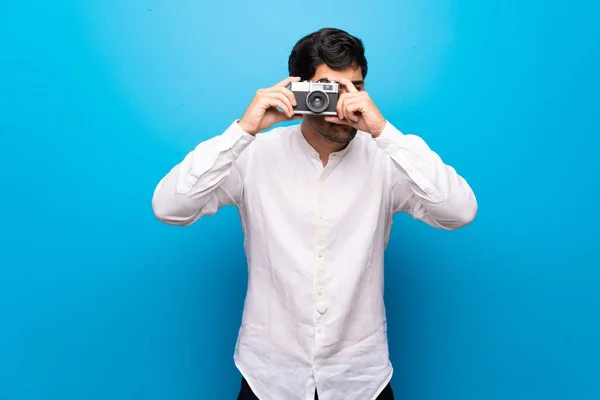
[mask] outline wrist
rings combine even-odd
[[[254,136],[257,132],[254,130],[248,127],[243,120],[238,120],[237,123],[238,125],[244,132]]]
[[[374,139],[375,138],[376,138],[382,134],[385,129],[387,125],[387,120],[384,120],[383,122],[370,132]]]

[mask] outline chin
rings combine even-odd
[[[337,143],[348,143],[353,140],[356,135],[357,131],[356,129],[348,126],[336,124],[332,124],[326,127],[324,136],[328,139]]]
[[[356,136],[357,130],[354,128],[347,125],[337,124],[325,121],[324,121],[323,117],[308,117],[311,124],[315,130],[325,138],[333,142],[343,144],[347,144]]]

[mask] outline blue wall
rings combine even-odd
[[[339,26],[364,39],[371,68],[367,88],[386,116],[403,131],[419,134],[468,180],[478,197],[480,212],[474,224],[458,232],[442,232],[398,215],[387,257],[386,287],[392,360],[397,370],[392,382],[399,399],[437,400],[600,399],[600,288],[598,156],[600,121],[600,50],[599,7],[575,1],[467,1],[431,0],[339,2],[263,2],[260,7],[244,2],[159,1],[78,1],[47,2],[4,0],[0,2],[0,348],[0,400],[144,399],[151,400],[234,399],[240,381],[232,359],[247,279],[241,231],[235,208],[183,229],[159,224],[152,215],[151,196],[157,181],[197,143],[221,132],[233,119],[239,117],[257,88],[272,85],[287,76],[286,61],[292,45],[303,35],[324,26]]]

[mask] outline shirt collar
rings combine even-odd
[[[309,157],[319,159],[320,157],[317,152],[308,142],[302,133],[301,127],[301,123],[296,126],[294,134],[296,142],[303,152]],[[353,142],[357,139],[355,137],[345,148],[339,151],[330,153],[341,159],[349,150],[352,146]]]

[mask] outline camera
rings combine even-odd
[[[339,84],[334,82],[320,82],[302,81],[300,82],[292,82],[290,89],[294,94],[297,104],[294,108],[294,114],[300,114],[327,115],[337,115],[336,108],[339,95]]]

